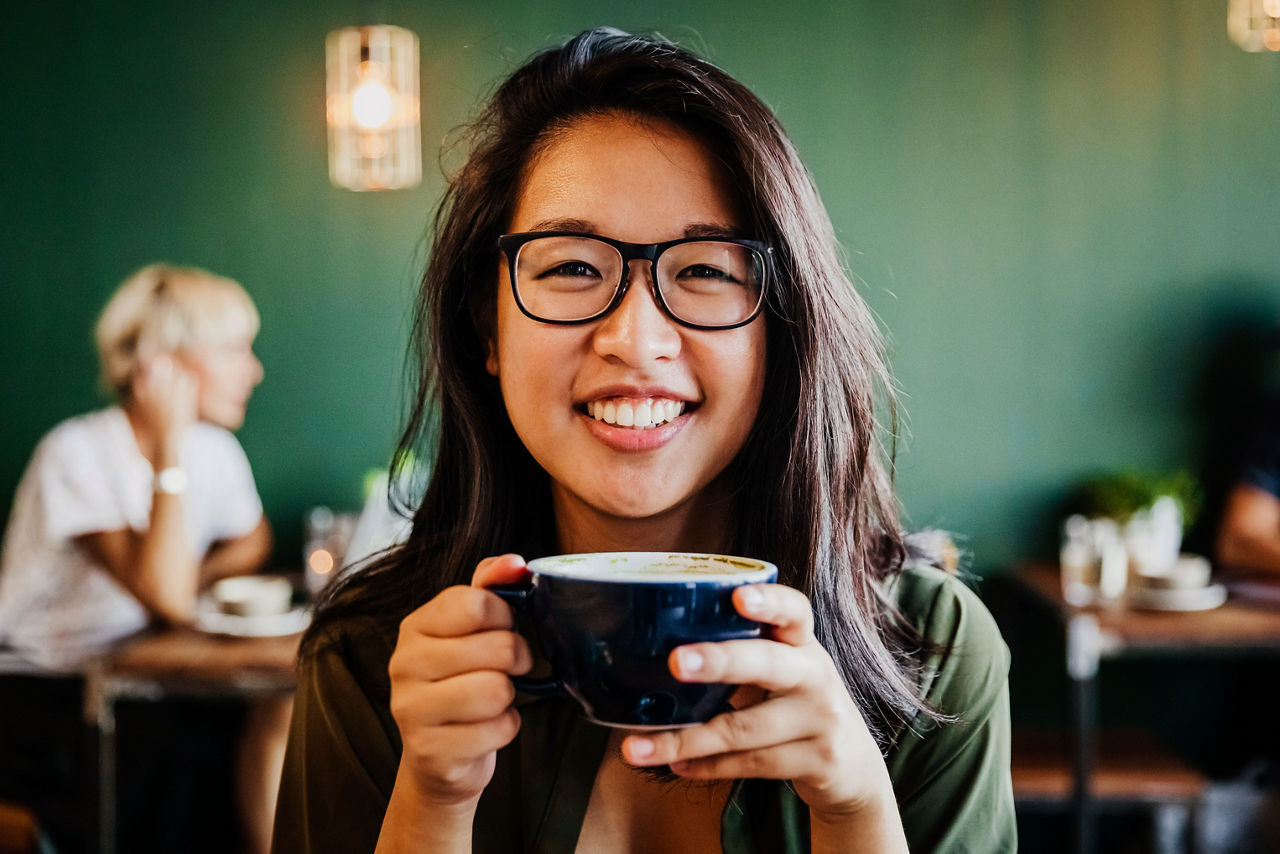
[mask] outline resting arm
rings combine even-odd
[[[193,616],[198,589],[199,565],[185,530],[185,512],[183,496],[158,492],[154,494],[149,527],[144,533],[127,529],[90,533],[77,537],[76,542],[138,599],[154,617],[169,622],[188,622]]]
[[[202,561],[200,573],[203,586],[225,577],[252,573],[261,569],[269,559],[273,545],[273,534],[264,516],[255,528],[241,536],[220,541],[213,546]]]
[[[1241,484],[1230,492],[1217,539],[1216,548],[1218,562],[1223,568],[1255,570],[1280,576],[1280,498],[1253,485]]]

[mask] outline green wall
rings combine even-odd
[[[90,331],[97,309],[124,274],[154,259],[197,264],[240,279],[256,297],[264,319],[258,349],[267,371],[241,434],[287,560],[297,553],[299,516],[309,503],[355,505],[363,472],[387,458],[396,432],[409,299],[425,253],[424,228],[441,186],[441,146],[494,81],[532,51],[591,24],[658,30],[702,50],[751,85],[776,109],[815,174],[863,291],[889,331],[911,435],[900,447],[898,481],[914,524],[941,524],[968,536],[977,570],[990,572],[1046,545],[1060,498],[1074,478],[1103,467],[1197,465],[1206,433],[1206,374],[1227,341],[1280,318],[1280,56],[1246,55],[1225,38],[1225,0],[870,2],[596,2],[553,0],[519,5],[487,0],[380,4],[379,19],[414,29],[421,39],[426,180],[414,191],[355,195],[328,184],[323,116],[323,41],[330,28],[374,20],[361,3],[227,0],[208,4],[33,2],[8,11],[0,37],[0,206],[0,376],[7,392],[0,429],[0,509],[4,511],[34,443],[54,422],[98,404]]]

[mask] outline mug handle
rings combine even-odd
[[[561,682],[554,677],[537,679],[514,675],[509,677],[518,691],[537,697],[549,697],[560,696],[566,693]],[[516,585],[496,585],[485,588],[498,596],[519,612],[526,615],[531,613],[531,597],[535,588],[527,583]]]

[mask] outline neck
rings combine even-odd
[[[729,547],[731,501],[722,485],[717,481],[695,496],[676,506],[654,516],[639,518],[619,517],[600,512],[556,484],[552,484],[553,503],[560,550],[565,554],[614,551],[656,551],[722,553]]]

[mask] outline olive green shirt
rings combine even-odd
[[[891,745],[885,757],[912,852],[1015,852],[1016,832],[1009,768],[1008,651],[986,607],[960,580],[931,567],[912,567],[894,579],[889,590],[902,613],[939,651],[924,658],[919,678],[927,700],[959,722],[940,725],[920,719]],[[278,854],[374,851],[402,753],[400,735],[388,708],[388,664],[395,638],[369,619],[335,624],[322,636],[314,654],[303,660],[277,810],[273,850]],[[521,699],[522,726],[516,740],[498,752],[495,774],[481,798],[474,823],[474,851],[486,854],[573,854],[609,732],[584,720],[568,699]],[[721,843],[724,854],[797,854],[808,851],[808,809],[784,781],[750,779],[736,781],[721,820]]]

